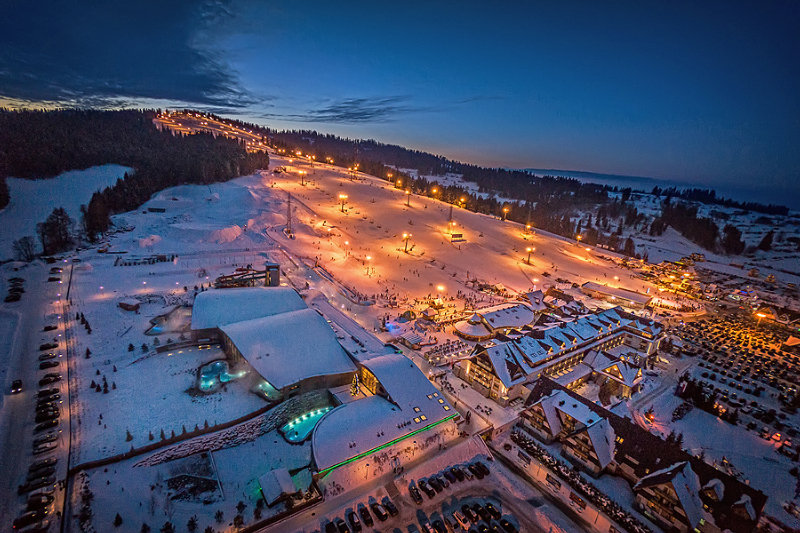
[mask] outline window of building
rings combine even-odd
[[[450,407],[446,405],[443,406],[443,407],[445,411],[449,411],[450,409]]]
[[[416,417],[413,419],[415,423],[420,423],[420,418],[418,417]]]
[[[417,413],[421,411],[422,410],[418,407],[415,407],[413,408],[414,412],[418,412]]]
[[[422,415],[421,414],[420,419],[423,421],[427,420],[427,419],[426,415]]]
[[[438,401],[438,403],[443,404],[444,402],[445,401],[441,398],[439,398]]]

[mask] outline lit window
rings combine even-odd
[[[439,398],[438,401],[438,403],[443,404],[444,402],[445,401],[441,398]]]
[[[420,419],[424,421],[424,420],[428,420],[427,419],[426,415],[422,415],[421,414]]]
[[[443,407],[445,411],[449,411],[450,409],[450,407],[446,405],[443,406]]]
[[[427,397],[428,399],[432,399],[433,397],[433,395],[432,394],[428,394]]]
[[[420,408],[419,407],[415,407],[413,408],[414,412],[420,412]]]
[[[415,423],[420,423],[420,418],[418,417],[416,417],[413,419]]]
[[[438,393],[433,393],[433,397],[438,397]]]

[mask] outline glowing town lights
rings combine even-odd
[[[407,200],[407,204],[406,202],[407,207],[410,207],[410,198],[411,192],[408,188],[407,190],[406,188],[405,193]]]
[[[590,253],[591,249],[590,247],[586,247],[585,249],[588,253],[589,251]]]
[[[507,215],[510,211],[510,207],[506,206],[505,205],[502,209],[503,214],[502,219],[502,220],[506,220],[507,216]]]
[[[338,196],[341,202],[341,212],[344,213],[345,211],[345,203],[348,198],[348,194],[340,193]]]
[[[577,241],[581,241],[582,237],[581,235],[577,235],[576,238]]]
[[[531,262],[531,254],[535,251],[535,247],[527,247],[526,250],[528,255],[527,256],[527,261],[526,261],[529,265]]]
[[[436,288],[438,292],[443,292],[445,289],[444,285],[440,285],[442,284],[438,285],[437,286]]]
[[[399,189],[402,185],[402,180],[398,179],[396,182],[396,185]]]
[[[345,240],[347,241],[344,241],[345,246],[346,245],[349,245],[349,241]]]

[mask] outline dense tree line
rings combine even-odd
[[[90,240],[109,228],[111,214],[131,210],[146,202],[155,192],[181,184],[206,184],[230,179],[269,166],[266,153],[248,154],[242,142],[209,134],[183,135],[158,130],[152,123],[157,111],[146,110],[101,111],[97,110],[19,111],[0,110],[0,177],[41,178],[54,176],[64,171],[111,163],[132,167],[134,172],[117,181],[115,185],[95,194],[83,210],[83,228]],[[45,249],[61,248],[62,240],[57,236],[55,240],[44,238],[41,232],[39,236]],[[8,195],[3,196],[0,189],[0,209],[8,203]],[[55,227],[45,221],[41,229],[48,233]]]
[[[662,196],[679,198],[685,200],[728,207],[737,208],[750,211],[776,215],[787,215],[789,211],[788,207],[772,204],[762,204],[755,202],[739,202],[729,199],[716,196],[716,191],[709,189],[692,188],[688,189],[680,189],[673,187],[668,188],[654,187],[651,193],[657,196]]]

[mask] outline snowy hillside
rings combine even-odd
[[[10,204],[0,212],[0,260],[12,258],[12,242],[24,236],[36,236],[36,223],[44,221],[54,208],[63,207],[77,223],[80,218],[80,206],[88,203],[93,193],[113,184],[126,173],[133,169],[118,165],[111,164],[65,172],[51,179],[33,180],[10,178],[7,181],[10,192]]]

